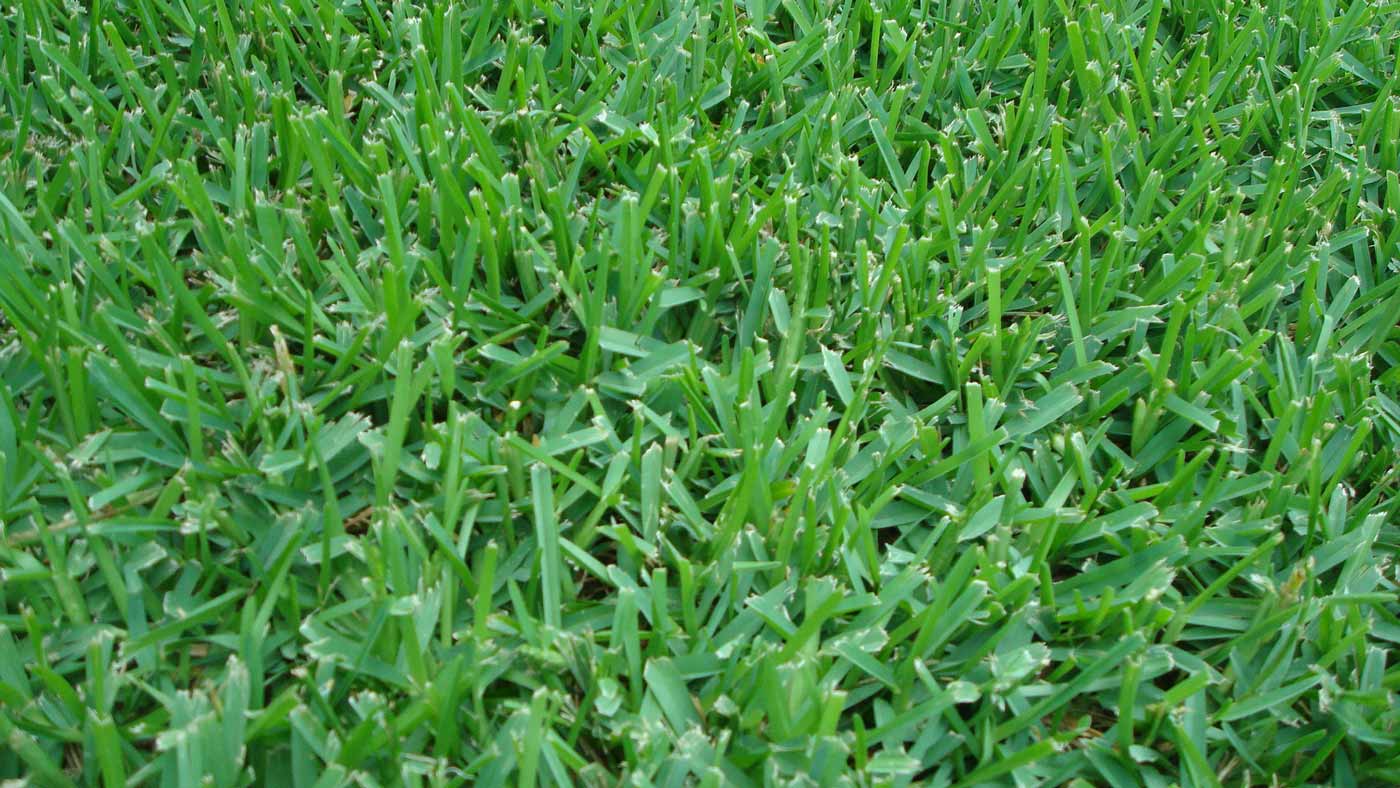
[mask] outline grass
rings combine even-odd
[[[14,0],[0,18],[0,734],[0,775],[43,785],[984,785],[1375,785],[1400,783],[1400,488],[1400,75],[1400,4],[1358,1],[511,0],[467,4],[372,0]]]

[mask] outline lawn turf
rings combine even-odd
[[[455,4],[388,0],[6,0],[0,26],[0,774],[44,785],[998,785],[1399,784],[1400,312],[1400,3],[1351,1],[507,0]]]

